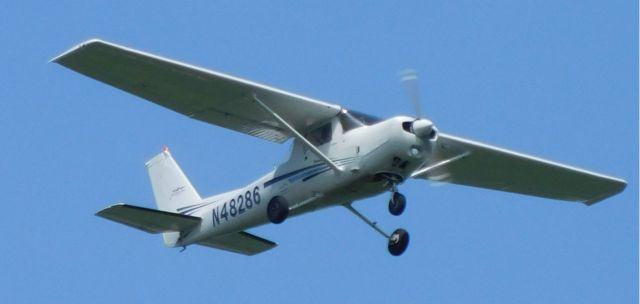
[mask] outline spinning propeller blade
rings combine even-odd
[[[424,148],[429,151],[429,155],[433,156],[439,154],[439,152],[436,148],[436,142],[438,138],[438,131],[433,122],[423,116],[421,103],[422,104],[419,87],[417,72],[413,69],[403,69],[399,74],[400,80],[404,85],[406,91],[414,107],[416,118],[411,125],[411,131],[418,137],[423,139]],[[441,180],[436,179],[436,180],[430,184],[434,187],[447,185],[446,181],[450,174],[446,173],[441,176]]]
[[[415,112],[417,118],[423,118],[423,115],[421,105],[421,100],[418,82],[417,72],[412,69],[405,69],[399,73],[400,81],[404,84],[406,91],[414,106]]]

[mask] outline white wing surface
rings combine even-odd
[[[626,187],[626,182],[619,179],[575,168],[496,147],[445,134],[440,134],[431,161],[426,165],[416,171],[413,177],[491,189],[561,200],[581,202],[590,205],[620,192]]]
[[[89,40],[51,60],[75,71],[193,118],[271,141],[281,143],[291,137],[290,132],[262,108],[253,101],[254,93],[270,108],[277,113],[298,131],[302,133],[309,127],[337,115],[341,107],[223,74],[211,71],[99,40]]]

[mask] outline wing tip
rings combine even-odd
[[[618,194],[624,191],[627,186],[627,182],[624,180],[616,178],[611,178],[611,179],[614,183],[612,189],[608,192],[583,202],[586,206],[590,206],[600,202],[608,198]]]
[[[62,59],[75,52],[80,49],[90,45],[97,44],[105,44],[106,42],[98,38],[91,38],[76,45],[68,50],[57,56],[49,60],[49,63],[61,63]]]
[[[94,214],[95,216],[102,217],[104,218],[107,211],[113,208],[121,206],[126,205],[125,203],[117,203],[110,205],[102,209]]]

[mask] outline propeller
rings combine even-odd
[[[416,116],[420,118],[424,117],[422,115],[421,100],[418,82],[417,72],[412,69],[405,69],[399,73],[400,80],[404,85],[407,93],[414,107]]]
[[[440,153],[437,148],[438,130],[432,121],[424,117],[422,111],[422,106],[417,73],[414,69],[404,69],[399,74],[400,80],[403,84],[410,100],[413,104],[415,110],[416,118],[410,125],[410,131],[415,134],[418,138],[422,139],[423,146],[428,152],[428,159],[425,159],[425,163],[414,173],[427,172],[446,164],[457,159],[457,157],[452,159],[437,162]],[[430,177],[432,187],[443,186],[448,185],[447,181],[450,177],[450,173],[444,169],[439,175]]]
[[[435,141],[437,138],[437,129],[434,125],[433,122],[423,117],[420,93],[418,82],[417,72],[412,69],[406,69],[399,72],[400,80],[404,85],[407,93],[414,107],[416,116],[416,120],[411,123],[411,131],[417,136],[421,138],[426,138],[431,141]]]

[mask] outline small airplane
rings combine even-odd
[[[439,132],[433,122],[423,117],[413,89],[417,117],[401,116],[384,119],[246,80],[168,59],[93,38],[50,60],[70,69],[195,119],[277,143],[283,143],[292,138],[292,149],[287,161],[248,185],[225,193],[202,198],[178,165],[167,148],[146,163],[157,207],[153,209],[121,203],[110,206],[98,212],[98,216],[154,234],[162,233],[165,245],[185,249],[187,245],[196,244],[248,255],[254,255],[276,247],[276,243],[251,234],[245,230],[268,223],[280,224],[291,217],[333,206],[343,206],[384,237],[391,255],[400,256],[409,245],[409,233],[402,228],[388,234],[352,206],[353,202],[390,191],[388,210],[395,217],[403,213],[407,198],[397,190],[406,179],[421,179],[491,189],[591,205],[623,191],[627,183],[623,180],[557,163]],[[402,76],[407,85],[415,84],[415,73],[408,72]]]

